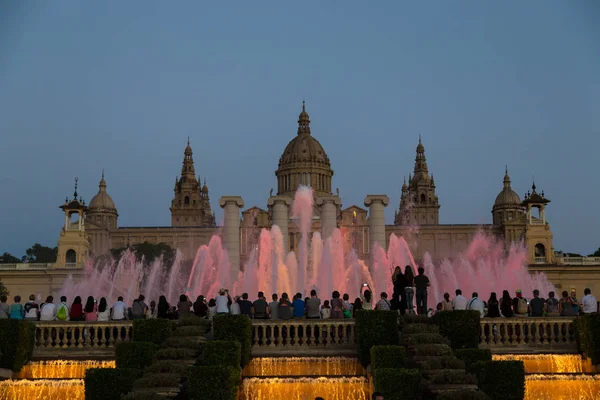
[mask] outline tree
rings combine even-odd
[[[600,257],[600,246],[595,252],[589,255],[589,257]]]
[[[18,258],[7,252],[4,252],[0,257],[0,264],[11,264],[20,263],[22,262],[20,258]]]
[[[57,247],[52,248],[44,246],[36,242],[32,247],[26,250],[26,256],[22,257],[24,262],[33,263],[52,263],[56,262],[58,251]]]
[[[0,279],[0,295],[8,295],[9,293],[8,289],[6,287]]]
[[[129,249],[134,252],[138,260],[142,260],[143,259],[146,266],[152,263],[158,258],[163,257],[163,264],[169,268],[171,267],[175,259],[176,250],[166,243],[152,244],[154,243],[144,242],[130,246]],[[110,249],[115,260],[119,260],[122,254],[127,248]]]

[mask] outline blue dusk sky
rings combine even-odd
[[[79,177],[80,193],[88,202],[97,192],[101,171],[104,167],[109,192],[118,207],[120,226],[169,226],[174,179],[179,174],[187,137],[191,140],[197,174],[207,177],[212,206],[223,221],[217,198],[224,195],[241,195],[247,206],[265,207],[270,188],[277,188],[274,173],[285,145],[295,136],[302,99],[306,100],[312,131],[328,153],[335,173],[332,187],[340,189],[344,207],[362,204],[367,193],[386,193],[391,201],[386,211],[387,223],[392,223],[403,180],[413,168],[418,135],[422,135],[430,171],[434,173],[440,204],[441,224],[491,223],[491,208],[501,186],[506,164],[515,190],[522,197],[534,181],[551,201],[546,213],[554,234],[555,249],[588,254],[599,248],[600,192],[600,2],[596,1],[357,1],[223,1],[11,1],[0,3],[0,249],[21,256],[33,242],[56,246],[64,216],[58,207],[73,190],[73,177]]]

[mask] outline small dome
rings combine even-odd
[[[505,205],[520,205],[521,201],[518,195],[515,191],[508,187],[508,190],[504,189],[497,195],[494,205],[496,206]]]
[[[319,141],[310,135],[306,134],[302,134],[291,140],[284,150],[279,162],[279,168],[281,168],[299,163],[306,162],[321,164],[325,165],[329,168],[330,162],[328,157]]]
[[[89,211],[100,210],[100,209],[107,210],[112,210],[117,211],[114,202],[106,191],[106,182],[104,178],[104,173],[103,171],[101,180],[99,184],[99,192],[93,197],[88,206]]]

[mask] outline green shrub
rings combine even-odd
[[[432,317],[433,322],[439,326],[440,333],[449,339],[454,349],[467,348],[477,348],[480,340],[480,316],[479,311],[469,310],[456,310],[454,311],[445,311],[437,313]]]
[[[404,326],[402,330],[403,335],[415,334],[428,333],[439,333],[439,326],[432,324],[423,324],[419,323],[417,324],[412,324]]]
[[[212,324],[211,320],[204,318],[200,318],[195,316],[192,316],[184,318],[178,320],[178,325],[181,326],[199,326],[203,327],[208,331],[210,328]]]
[[[402,316],[402,319],[404,323],[404,325],[415,324],[429,324],[432,322],[430,318],[425,315],[416,315],[412,314],[410,315],[406,315]]]
[[[184,336],[172,336],[165,341],[162,346],[164,348],[184,348],[196,350],[201,350],[204,343],[196,338]]]
[[[476,391],[464,389],[459,390],[449,391],[440,393],[436,398],[436,400],[491,400],[484,392],[480,391]]]
[[[197,366],[190,368],[188,376],[188,391],[190,400],[203,400],[208,399],[231,400],[235,400],[237,395],[237,390],[240,383],[241,368],[237,367],[223,366]]]
[[[416,345],[409,350],[413,353],[415,357],[434,356],[450,356],[453,354],[451,349],[448,345],[444,344],[423,344],[421,345]]]
[[[172,332],[172,336],[184,337],[186,336],[193,337],[191,336],[200,337],[205,336],[206,330],[204,327],[200,326],[187,325],[189,326],[183,326],[176,328],[174,332]]]
[[[142,391],[144,392],[131,392],[126,395],[123,399],[124,400],[167,400],[167,398],[156,393],[147,391]]]
[[[479,388],[489,396],[493,400],[523,400],[525,393],[525,371],[523,361],[487,361],[485,362],[476,362],[468,369],[476,373],[479,384]]]
[[[371,369],[373,374],[375,374],[377,369],[384,368],[402,368],[405,366],[406,356],[406,351],[404,347],[390,345],[388,346],[375,346],[371,347]]]
[[[173,325],[171,321],[166,319],[160,319],[139,319],[133,321],[133,341],[146,342],[151,342],[160,345],[170,336],[173,329]]]
[[[0,368],[10,369],[16,372],[20,371],[23,365],[29,361],[32,355],[34,345],[36,328],[34,324],[28,321],[11,319],[0,319]]]
[[[591,359],[593,364],[600,364],[600,315],[586,315],[575,319],[575,335],[578,345],[579,351],[585,354],[585,356]]]
[[[356,323],[355,327],[356,331],[358,353],[360,361],[365,367],[371,363],[370,352],[371,347],[379,345],[399,345],[399,340],[397,320],[397,315],[395,311],[381,311],[359,310],[355,313]]]
[[[155,354],[155,358],[158,360],[191,360],[196,358],[201,352],[197,350],[174,348],[167,348],[158,350]]]
[[[227,341],[232,341],[232,340],[240,342],[241,348],[241,366],[243,367],[249,363],[252,344],[252,330],[251,321],[249,317],[245,315],[238,315],[218,314],[213,317],[214,340]]]
[[[458,349],[454,351],[455,356],[459,359],[464,361],[467,368],[471,365],[476,362],[483,361],[492,361],[492,355],[490,349],[478,349],[472,348],[474,349]]]
[[[131,391],[134,381],[140,377],[143,372],[137,369],[121,368],[93,368],[87,370],[84,378],[85,390],[85,400],[121,400],[121,396]]]
[[[416,344],[445,344],[450,345],[450,341],[442,336],[438,333],[419,333],[415,334],[402,334],[403,339],[405,340],[407,344],[411,345]]]
[[[143,370],[146,367],[152,364],[154,353],[159,350],[159,346],[150,342],[124,342],[117,345],[115,352],[116,364],[116,368],[130,368]]]
[[[202,365],[228,366],[237,367],[241,362],[241,347],[239,341],[210,341],[205,344],[203,351],[203,358]]]
[[[375,391],[383,392],[385,400],[395,400],[422,399],[421,373],[418,369],[388,368],[379,368],[374,378]]]
[[[465,369],[465,365],[464,361],[460,360],[453,356],[444,356],[442,357],[428,357],[425,359],[417,361],[417,364],[421,366],[422,369],[427,370],[437,370],[446,369],[450,370],[459,369]]]
[[[187,375],[187,373],[189,366],[185,363],[180,361],[164,360],[158,360],[151,365],[145,368],[144,372],[147,374],[152,373],[175,373],[181,376]]]
[[[148,373],[150,374],[145,374],[142,378],[137,380],[134,384],[134,388],[176,388],[180,386],[181,380],[182,375],[175,373]]]
[[[436,385],[451,384],[477,384],[477,378],[473,375],[463,370],[453,369],[455,370],[442,370],[428,377],[429,382]]]

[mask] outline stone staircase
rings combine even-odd
[[[205,335],[212,328],[209,320],[192,317],[184,319],[176,321],[177,326],[168,339],[161,345],[161,349],[155,353],[153,363],[145,369],[142,377],[135,382],[133,391],[126,396],[125,400],[145,400],[176,399],[181,393],[186,391],[185,386],[189,367],[195,364],[202,351],[202,346],[206,339]]]

